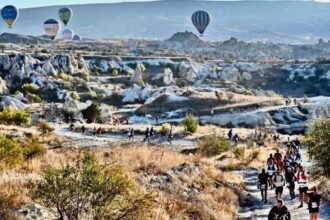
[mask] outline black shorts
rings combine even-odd
[[[295,182],[293,181],[291,182],[287,182],[287,187],[290,189],[295,189]]]
[[[313,208],[309,207],[309,211],[310,215],[312,213],[318,213],[319,211],[319,207],[315,208]]]
[[[308,189],[308,187],[299,187],[299,190],[300,194],[305,193],[307,193]]]
[[[283,186],[279,186],[281,187],[276,187],[275,189],[275,193],[278,194],[278,193],[282,194],[283,192]]]

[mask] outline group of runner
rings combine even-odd
[[[274,189],[277,205],[271,209],[268,218],[270,220],[291,220],[290,213],[284,204],[283,197],[282,197],[285,185],[288,189],[292,201],[297,197],[295,193],[297,187],[299,190],[299,198],[300,204],[297,208],[302,208],[306,199],[307,202],[311,220],[317,220],[321,199],[321,198],[317,191],[317,187],[315,185],[310,189],[308,188],[309,172],[306,171],[302,165],[302,158],[299,151],[301,147],[300,141],[297,139],[290,142],[288,139],[287,148],[283,155],[278,149],[275,154],[270,154],[266,164],[266,169],[262,169],[262,171],[258,176],[259,181],[258,186],[261,192],[262,202],[267,203],[267,196],[268,190]]]

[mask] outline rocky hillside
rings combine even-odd
[[[51,40],[43,37],[39,37],[16,34],[8,33],[4,33],[0,35],[0,43],[5,43],[20,44],[31,45],[48,44],[52,42]]]

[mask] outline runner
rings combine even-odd
[[[285,180],[283,176],[280,172],[278,169],[273,177],[273,179],[275,187],[275,191],[276,199],[278,200],[282,199],[283,189],[285,184]]]
[[[233,131],[234,130],[230,129],[227,135],[230,141],[231,139],[232,141],[233,135]]]
[[[143,141],[144,143],[147,139],[149,144],[150,142],[150,131],[148,126],[145,132],[145,137]]]
[[[278,200],[277,203],[277,205],[271,209],[268,216],[268,220],[291,220],[291,216],[289,211],[285,205],[284,204],[283,200]]]
[[[152,126],[149,133],[150,133],[150,136],[153,141],[154,137],[154,127]]]
[[[292,201],[295,197],[295,190],[294,192],[295,187],[295,183],[296,179],[295,175],[293,171],[294,171],[292,167],[288,167],[286,171],[285,178],[287,185],[288,188],[290,193],[291,199]]]
[[[258,176],[259,182],[259,186],[258,186],[261,192],[262,202],[267,203],[267,197],[268,183],[269,177],[265,170],[266,169],[262,169],[262,171]]]
[[[276,161],[272,154],[270,154],[269,158],[267,160],[267,165],[277,164],[276,163]]]
[[[282,155],[279,151],[279,149],[277,149],[276,154],[275,152],[274,157],[276,161],[277,162],[281,160],[282,160]]]
[[[134,138],[135,136],[133,127],[130,132],[130,138],[132,142],[134,142]]]
[[[277,169],[274,163],[272,164],[267,165],[267,173],[269,177],[270,189],[273,189],[274,187],[273,177],[275,173],[277,170]]]
[[[299,171],[298,171],[296,179],[299,186],[300,198],[300,203],[301,203],[299,207],[297,208],[301,208],[303,207],[303,203],[308,190],[308,175],[305,170],[304,170],[302,166],[299,166]]]
[[[70,131],[74,131],[74,124],[72,122],[70,125]]]
[[[172,144],[173,138],[173,129],[172,124],[168,134],[168,138],[167,139],[170,144]]]
[[[239,139],[238,134],[235,134],[233,138],[234,141],[236,146],[238,145],[238,143]]]
[[[86,131],[84,124],[81,128],[81,131],[82,135],[85,135],[85,129]]]
[[[311,190],[312,192],[308,194],[307,200],[308,202],[308,207],[310,215],[310,220],[317,220],[318,218],[319,209],[321,201],[321,197],[317,192],[317,188],[315,185]]]

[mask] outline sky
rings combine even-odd
[[[0,6],[2,7],[6,5],[14,5],[19,8],[25,8],[38,7],[56,5],[64,5],[79,4],[98,3],[113,3],[127,1],[133,1],[131,2],[138,1],[142,1],[140,0],[1,0],[0,2]],[[142,0],[145,1],[149,1],[147,0]]]
[[[127,1],[131,2],[144,1],[153,1],[151,0],[3,0],[1,1],[0,2],[0,7],[2,7],[6,5],[14,5],[19,8],[25,8],[38,7],[56,5],[65,5],[78,4],[99,3],[113,3]],[[330,2],[330,0],[316,0],[314,1],[321,2]]]

